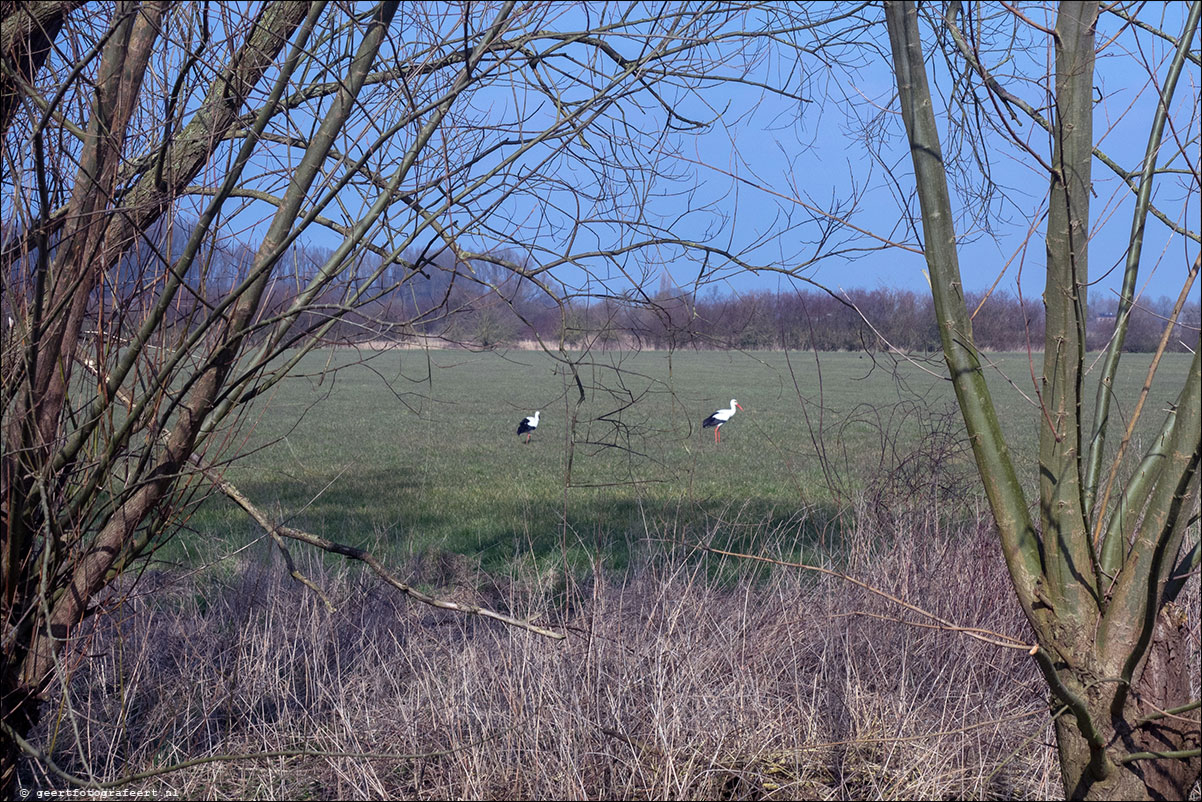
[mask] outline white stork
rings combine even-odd
[[[735,399],[731,399],[730,407],[718,410],[703,421],[703,428],[715,427],[715,444],[720,443],[720,428],[724,424],[735,414],[736,410],[743,410],[741,406]]]
[[[531,435],[537,428],[539,424],[539,417],[542,411],[536,411],[533,416],[528,416],[522,419],[517,429],[517,435],[527,434],[527,443],[529,443]]]

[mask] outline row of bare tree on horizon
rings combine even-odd
[[[723,291],[715,286],[679,286],[664,269],[654,290],[637,284],[618,292],[604,286],[561,287],[553,297],[509,271],[487,262],[461,263],[447,250],[434,254],[407,253],[388,267],[370,253],[349,273],[378,285],[373,301],[349,307],[342,296],[363,291],[360,280],[350,279],[345,286],[330,288],[307,315],[313,318],[302,330],[334,322],[326,336],[330,345],[415,341],[488,348],[534,343],[571,348],[600,347],[845,351],[894,349],[906,352],[937,352],[941,344],[930,294],[885,287],[830,290],[818,284],[771,290]],[[1040,350],[1045,335],[1042,301],[997,289],[967,293],[978,346],[995,351]],[[230,238],[209,251],[190,271],[191,294],[176,305],[175,316],[180,324],[219,301],[237,285],[254,257],[255,245]],[[158,227],[159,242],[128,254],[116,281],[95,291],[96,318],[137,323],[145,298],[145,279],[159,269],[156,263],[178,246],[163,225]],[[267,321],[294,301],[297,291],[332,254],[328,248],[297,242],[286,255],[293,281],[279,280],[270,290],[261,317]],[[1123,351],[1155,352],[1173,306],[1172,298],[1142,298],[1132,306]],[[1118,298],[1097,292],[1085,333],[1088,351],[1104,349],[1115,331]],[[1202,306],[1194,300],[1180,314],[1166,350],[1185,352],[1202,324]],[[5,312],[15,324],[23,315],[5,299]],[[23,277],[17,274],[9,284],[18,287]],[[514,262],[513,253],[500,258]]]

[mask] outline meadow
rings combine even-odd
[[[575,373],[539,351],[494,352],[342,349],[314,353],[247,420],[230,450],[250,450],[225,473],[251,499],[298,528],[395,556],[451,552],[465,556],[491,571],[517,560],[591,562],[622,568],[634,549],[660,540],[687,546],[702,539],[752,550],[766,532],[801,549],[832,536],[865,501],[883,514],[919,507],[972,516],[981,503],[967,445],[940,356],[896,357],[850,353],[714,352],[596,352],[579,361]],[[1037,407],[1027,354],[991,354],[990,382],[1023,481],[1035,481]],[[209,499],[188,522],[199,538],[184,534],[170,559],[210,558],[262,535],[243,513],[223,499]],[[1166,355],[1136,435],[1136,446],[1156,429],[1188,366],[1186,355]],[[1118,384],[1124,414],[1145,377],[1150,355],[1127,355]],[[744,408],[723,429],[720,445],[699,422],[734,396]],[[529,445],[514,434],[520,418],[541,409],[541,424]]]
[[[164,557],[194,570],[151,570],[118,586],[81,633],[89,649],[35,734],[65,771],[108,778],[172,765],[127,787],[133,793],[181,798],[1028,799],[1053,799],[1060,790],[1045,682],[1024,645],[1031,638],[980,495],[941,364],[842,354],[659,352],[594,354],[574,375],[543,354],[333,350],[310,356],[298,377],[282,383],[227,446],[248,453],[225,473],[264,510],[294,526],[375,551],[401,578],[442,598],[478,604],[556,629],[565,641],[413,602],[354,565],[295,546],[296,565],[322,590],[322,597],[293,581],[261,531],[222,497],[202,501]],[[991,378],[1019,469],[1033,483],[1036,462],[1028,358],[994,354]],[[697,551],[700,542],[836,566],[864,584]],[[1018,639],[1010,649],[931,626],[866,585],[962,626]],[[742,405],[717,446],[699,421],[734,396]],[[1128,357],[1119,391],[1137,391],[1150,358]],[[25,768],[28,787],[64,788],[62,780],[31,760]],[[1139,439],[1154,429],[1171,391],[1153,390]],[[516,437],[517,422],[536,408],[543,418],[529,446]],[[1188,363],[1174,355],[1161,367],[1164,388],[1180,381]],[[1184,603],[1198,605],[1196,577]]]

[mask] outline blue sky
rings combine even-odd
[[[711,123],[700,133],[655,133],[664,123],[653,103],[642,109],[629,104],[597,121],[600,127],[560,146],[575,152],[570,157],[547,148],[517,162],[507,181],[525,182],[523,170],[543,163],[552,181],[531,184],[489,208],[500,196],[495,187],[478,193],[470,208],[450,208],[443,224],[472,221],[461,236],[469,248],[525,251],[532,264],[543,264],[568,250],[586,252],[636,240],[646,231],[661,230],[737,254],[744,263],[768,269],[754,272],[694,249],[666,245],[639,250],[622,259],[584,258],[555,272],[556,278],[576,290],[619,293],[636,282],[653,291],[666,271],[679,286],[724,292],[787,289],[797,283],[780,272],[789,270],[833,289],[887,287],[926,292],[911,167],[894,101],[894,79],[884,54],[882,13],[875,5],[864,12],[873,24],[857,45],[840,48],[827,63],[782,51],[760,51],[749,75],[759,82],[775,84],[792,69],[804,73],[804,103],[743,83],[714,83],[693,91],[657,86],[682,116]],[[964,105],[937,102],[948,160],[966,168],[952,195],[960,210],[961,268],[968,291],[998,288],[1036,300],[1042,289],[1042,214],[1049,180],[1035,158],[994,132],[978,138],[974,152],[948,118],[964,113]],[[1142,32],[1137,40],[1114,15],[1104,14],[1099,24],[1095,137],[1109,156],[1132,169],[1139,168],[1157,95],[1150,78],[1163,78],[1172,45]],[[1107,167],[1095,160],[1091,263],[1094,300],[1118,289],[1134,198]],[[457,112],[495,140],[511,134],[519,117],[534,129],[557,111],[542,94],[521,88],[530,71],[519,69],[496,85],[460,99]],[[1150,218],[1139,285],[1147,297],[1175,296],[1198,248]],[[1020,25],[1026,32],[1014,48],[984,55],[1006,87],[1039,109],[1048,99],[1038,83],[1051,58],[1046,36]],[[1174,103],[1175,127],[1165,140],[1172,166],[1197,171],[1199,67],[1189,63]],[[1200,227],[1196,181],[1178,176],[1159,179],[1154,199],[1179,223],[1196,232]],[[599,7],[555,6],[530,26],[539,30],[572,30]],[[1175,36],[1182,28],[1187,4],[1147,5],[1142,12]],[[1046,133],[1024,118],[1010,124],[1039,158],[1048,159],[1052,147]],[[941,97],[953,84],[942,59],[933,52],[927,68]],[[467,152],[469,134],[449,132],[433,149],[452,154]],[[452,13],[432,23],[432,39],[457,36],[461,18]],[[642,136],[616,144],[600,134],[632,122]],[[448,191],[469,183],[489,167],[487,160],[447,181]],[[965,194],[964,187],[982,189],[979,166],[989,169],[988,201]],[[1023,6],[1034,22],[1051,26],[1053,9]],[[664,174],[644,184],[638,168],[654,165]],[[624,194],[623,218],[609,214],[621,204],[608,193]],[[597,196],[582,204],[571,190],[582,189]],[[579,215],[595,218],[582,228],[569,228]],[[641,39],[618,42],[633,56]],[[581,88],[564,78],[565,100]],[[977,119],[970,119],[968,129],[983,130]],[[969,115],[989,114],[988,103]],[[539,77],[555,81],[549,67]],[[816,253],[825,257],[803,268]]]
[[[698,140],[692,158],[699,180],[730,199],[735,237],[747,241],[766,239],[758,254],[804,252],[801,230],[772,237],[783,216],[805,214],[801,202],[811,199],[822,205],[838,198],[850,202],[855,187],[861,193],[851,222],[884,240],[915,245],[920,241],[904,210],[915,210],[912,171],[894,101],[895,86],[887,65],[878,59],[853,72],[837,70],[818,77],[811,89],[821,95],[796,118],[780,99],[748,90],[729,99],[735,109],[755,109],[737,127],[718,128]],[[956,227],[961,239],[961,267],[967,289],[981,291],[995,285],[1036,299],[1042,290],[1043,230],[1037,218],[1034,232],[1029,219],[1044,208],[1048,183],[1046,174],[1031,158],[993,137],[988,143],[992,179],[1005,190],[992,208],[993,236],[963,218]],[[1102,150],[1119,163],[1136,169],[1140,166],[1157,97],[1143,63],[1156,65],[1156,78],[1163,78],[1171,45],[1145,36],[1142,53],[1131,49],[1130,36],[1108,41],[1119,29],[1117,18],[1104,15],[1097,40],[1105,43],[1097,62],[1096,85],[1101,100],[1095,113],[1095,134]],[[1107,166],[1095,160],[1090,273],[1097,293],[1112,297],[1119,286],[1135,197]],[[924,259],[911,249],[890,248],[822,262],[806,274],[832,288],[889,287],[925,291]],[[1150,217],[1139,283],[1148,297],[1176,296],[1198,248]],[[1172,166],[1198,168],[1198,114],[1188,108],[1197,102],[1200,80],[1198,66],[1190,64],[1174,99],[1175,118],[1191,127],[1166,136],[1165,150],[1184,144],[1191,158],[1174,160]],[[1192,231],[1200,229],[1199,198],[1182,181],[1161,178],[1153,199]],[[1012,71],[1025,67],[1036,75],[1050,56],[1043,41],[1013,59]],[[1032,122],[1015,123],[1042,157],[1048,160],[1052,143]],[[728,280],[732,290],[783,285],[778,276],[750,276],[744,273]],[[1165,29],[1179,34],[1187,6],[1183,2],[1165,7]],[[1015,80],[1006,87],[1038,107],[1043,99]],[[927,68],[944,92],[950,81],[937,58]],[[874,128],[879,161],[869,157],[864,132]],[[945,154],[949,153],[946,107],[943,112]],[[953,188],[953,197],[962,204],[969,202]]]
[[[659,234],[706,244],[711,250],[667,244],[643,247],[615,259],[584,255],[556,269],[554,277],[574,291],[622,293],[636,283],[653,292],[666,272],[678,286],[719,292],[788,289],[797,281],[781,274],[790,271],[829,287],[927,290],[909,156],[904,147],[879,5],[870,4],[849,42],[822,42],[826,28],[801,41],[802,54],[759,40],[737,55],[727,42],[707,49],[704,74],[656,83],[653,88],[683,117],[708,123],[698,132],[669,131],[663,111],[633,79],[620,86],[632,96],[611,107],[581,134],[548,142],[523,157],[461,204],[445,198],[478,179],[514,146],[498,144],[553,124],[560,110],[530,82],[549,81],[567,104],[608,80],[617,69],[584,45],[554,65],[515,58],[499,66],[492,84],[464,95],[402,188],[419,187],[428,209],[447,203],[439,218],[469,249],[513,252],[537,266],[563,256],[611,248]],[[956,132],[984,130],[991,108],[972,109],[968,127],[948,123],[966,107],[937,101],[948,161],[967,168],[953,190],[965,287],[976,292],[993,286],[1036,299],[1042,288],[1042,217],[1049,180],[1037,161],[1051,151],[1048,135],[1021,116],[1010,124],[1036,157],[994,132],[979,138],[974,153]],[[1099,22],[1095,135],[1105,153],[1131,169],[1139,168],[1157,95],[1152,82],[1164,77],[1173,45],[1146,32],[1124,29],[1120,18],[1105,12]],[[1201,228],[1198,193],[1200,68],[1188,62],[1176,96],[1161,164],[1193,173],[1158,178],[1154,199],[1174,220],[1195,232]],[[1119,287],[1134,197],[1106,166],[1095,160],[1091,263],[1094,300]],[[994,14],[1001,31],[983,57],[1007,89],[1042,110],[1049,100],[1038,82],[1051,61],[1047,37],[1023,23],[1016,48],[1009,15],[995,4],[964,4],[974,14]],[[461,47],[463,4],[402,4],[381,62],[391,64],[399,50],[441,55]],[[1175,297],[1199,247],[1150,217],[1140,284],[1148,298]],[[445,70],[413,86],[383,85],[364,94],[365,115],[338,144],[352,157],[364,153],[374,133],[409,108],[406,93],[437,97],[453,73]],[[623,4],[560,4],[531,9],[514,32],[577,30],[643,7]],[[299,151],[266,144],[247,186],[281,192]],[[224,233],[252,241],[275,208],[259,201],[239,201],[229,204]],[[362,186],[345,191],[322,211],[348,226],[360,220],[378,190]],[[618,31],[610,43],[634,59],[663,33],[652,20]],[[383,248],[421,228],[399,201],[373,238]],[[1141,17],[1178,36],[1188,7],[1185,3],[1139,4]],[[210,74],[221,67],[225,51],[208,51],[181,109],[196,110]],[[368,160],[381,174],[390,175],[416,127],[412,125]],[[237,17],[230,25],[244,25],[242,4],[180,5],[175,18],[186,28],[190,12]],[[276,134],[306,137],[319,109],[299,108],[277,124]],[[941,99],[954,83],[934,46],[927,67]],[[744,69],[754,83],[789,86],[803,101],[745,83],[719,81]],[[473,30],[485,28],[497,6],[472,2]],[[1031,4],[1021,8],[1038,25],[1052,25],[1053,7]],[[964,194],[964,186],[980,188],[981,165],[990,173],[988,202]],[[338,238],[315,227],[302,236],[316,245],[333,246]],[[782,3],[769,13],[800,14],[808,5]],[[544,52],[558,46],[548,35],[533,44]],[[468,157],[494,146],[498,149],[476,164]],[[728,262],[714,248],[739,256],[743,265]],[[427,229],[414,240],[419,248],[432,238]],[[569,72],[594,69],[585,81]],[[821,4],[818,14],[845,7]],[[217,176],[226,153],[213,159]],[[183,58],[177,47],[164,58]],[[197,195],[193,211],[208,201]]]

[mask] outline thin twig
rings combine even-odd
[[[1117,763],[1124,764],[1140,760],[1159,759],[1181,759],[1186,760],[1202,755],[1202,749],[1198,748],[1193,749],[1157,752],[1139,752],[1129,754],[1117,759]]]
[[[1200,720],[1182,716],[1178,714],[1202,707],[1202,700],[1194,700],[1183,705],[1167,709],[1163,709],[1144,698],[1140,697],[1140,701],[1155,710],[1156,712],[1140,719],[1135,723],[1135,727],[1163,718],[1172,718],[1189,724],[1198,725]]]
[[[719,555],[751,560],[787,567],[803,569],[834,577],[848,582],[905,608],[937,622],[945,629],[961,633],[993,645],[1025,651],[1033,656],[1039,649],[1038,644],[1030,644],[1002,633],[960,626],[853,577],[831,569],[800,563],[784,561],[757,555],[734,552],[720,549],[705,545],[699,545],[702,550]]]
[[[1096,549],[1106,520],[1105,513],[1115,480],[1127,447],[1132,438],[1135,427],[1139,420],[1160,362],[1178,318],[1189,296],[1190,290],[1202,267],[1202,255],[1198,255],[1190,267],[1183,286],[1153,357],[1134,409],[1130,417],[1126,431],[1111,466],[1103,494],[1095,508],[1097,513],[1092,541]]]
[[[421,592],[401,581],[373,555],[366,551],[273,522],[255,505],[231,483],[194,460],[197,470],[217,488],[251,516],[272,538],[283,553],[291,575],[298,581],[315,591],[329,609],[333,609],[333,605],[314,583],[302,574],[296,568],[283,542],[284,537],[300,541],[324,550],[366,563],[382,579],[414,600],[439,608],[488,618],[550,638],[563,641],[567,635],[483,607],[440,599]],[[96,364],[87,356],[79,356],[78,361],[93,374],[103,378]],[[128,398],[120,387],[117,395]]]
[[[401,581],[382,564],[376,557],[367,551],[287,526],[274,523],[232,484],[211,474],[207,469],[201,469],[213,484],[245,511],[268,533],[300,541],[329,552],[366,563],[380,578],[414,600],[439,608],[493,619],[540,635],[558,640],[566,640],[566,635],[480,606],[440,599],[421,592]]]

